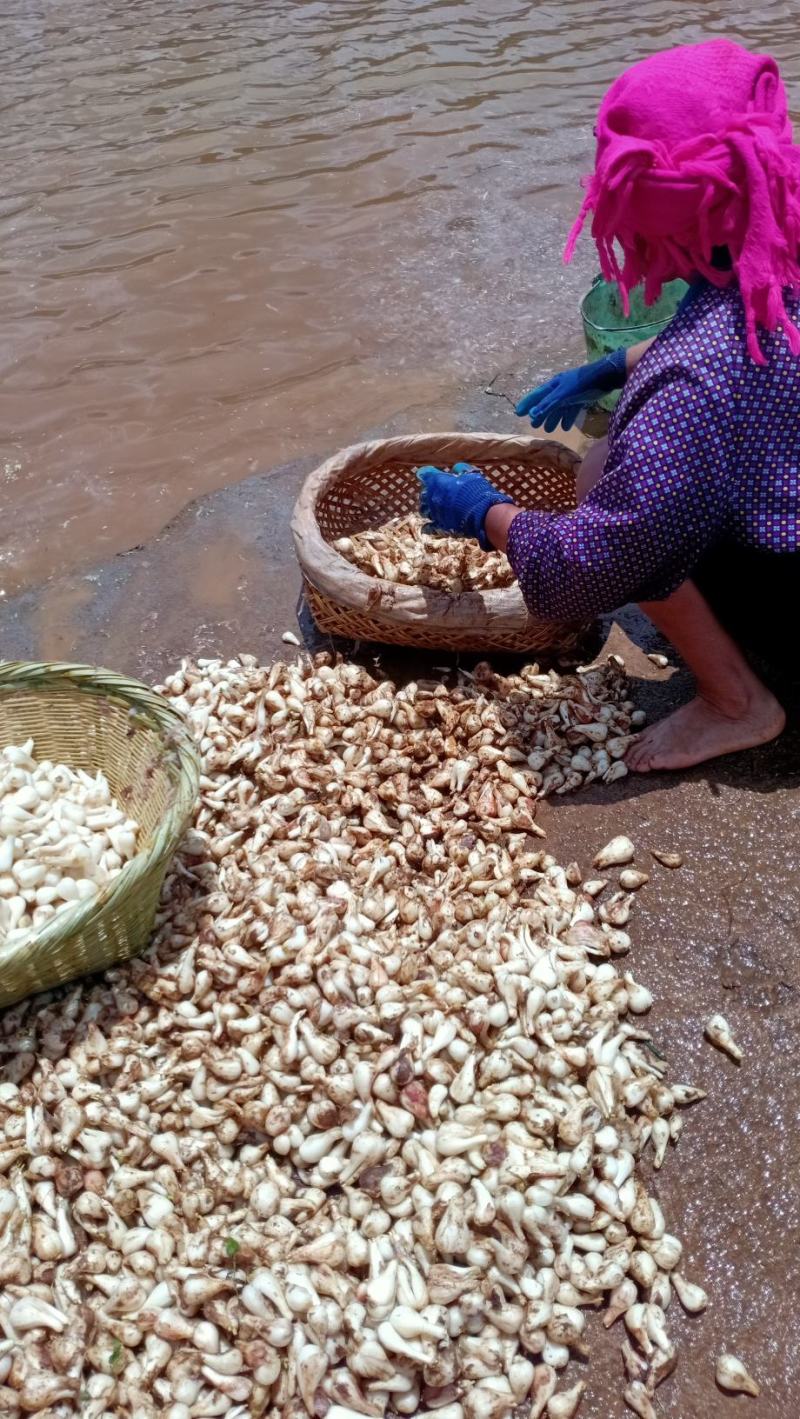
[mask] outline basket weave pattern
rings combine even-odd
[[[56,917],[26,942],[10,947],[0,941],[0,1007],[8,1006],[30,994],[52,988],[81,974],[102,970],[141,951],[149,938],[167,865],[191,816],[198,788],[199,764],[193,742],[180,716],[165,700],[138,682],[94,667],[66,664],[8,662],[0,666],[0,745],[17,744],[33,737],[37,759],[50,759],[93,774],[101,768],[122,808],[140,825],[136,854],[98,897]]]
[[[587,628],[583,623],[545,621],[530,614],[517,587],[451,594],[423,586],[403,586],[367,575],[335,551],[332,542],[416,509],[420,492],[415,470],[428,462],[447,469],[458,460],[473,461],[493,483],[523,508],[547,511],[567,511],[575,506],[576,455],[557,442],[482,434],[442,433],[378,441],[349,448],[329,460],[308,477],[296,505],[292,526],[308,606],[319,629],[336,636],[431,649],[516,652],[569,651],[578,648]]]

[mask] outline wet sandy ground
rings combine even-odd
[[[686,865],[675,873],[656,866],[635,910],[632,968],[655,994],[652,1027],[678,1078],[704,1085],[710,1098],[690,1111],[678,1150],[671,1152],[655,1186],[671,1226],[686,1242],[686,1271],[708,1287],[713,1302],[700,1319],[669,1315],[682,1347],[678,1373],[658,1393],[658,1413],[670,1419],[796,1419],[800,1411],[800,1348],[797,1343],[800,1302],[800,1092],[797,1085],[800,970],[800,894],[795,866],[800,825],[800,735],[795,725],[777,745],[675,777],[656,775],[549,801],[539,810],[551,849],[563,863],[576,858],[586,869],[596,848],[622,830],[637,842],[640,864],[649,867],[648,846],[680,848]],[[288,627],[314,635],[304,616],[297,622],[299,579],[287,530],[292,503],[309,463],[295,463],[214,494],[189,507],[155,540],[78,577],[58,579],[0,604],[4,654],[9,657],[73,658],[112,666],[153,681],[185,655],[255,653],[265,659],[293,653],[279,638]],[[656,635],[629,611],[611,630],[611,643],[627,655],[635,699],[655,718],[688,694],[687,678],[681,671],[658,672],[633,643],[652,650]],[[594,1345],[582,1419],[623,1419],[617,1335]],[[724,1348],[739,1354],[764,1387],[760,1400],[724,1396],[713,1383],[713,1359]],[[746,1053],[740,1069],[702,1040],[702,1022],[712,1010],[725,1013]],[[422,674],[447,657],[403,656],[364,646],[359,653],[400,675]],[[460,426],[503,423],[497,409],[480,400],[460,409]],[[436,427],[440,412],[434,408],[416,426]]]

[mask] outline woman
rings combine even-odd
[[[580,472],[578,508],[565,516],[521,511],[468,465],[457,465],[458,476],[422,469],[421,511],[441,530],[476,536],[483,546],[505,550],[530,608],[543,617],[591,617],[636,599],[696,675],[697,698],[636,738],[627,761],[637,771],[680,768],[771,740],[783,731],[783,708],[751,668],[737,642],[755,634],[758,650],[767,650],[770,629],[784,653],[790,632],[782,629],[800,583],[800,332],[797,325],[800,284],[800,150],[793,141],[783,86],[774,60],[721,39],[653,56],[629,69],[612,85],[599,111],[595,170],[565,253],[568,260],[588,212],[605,279],[617,279],[627,308],[628,289],[644,279],[648,301],[657,297],[664,282],[680,277],[691,281],[690,293],[673,321],[655,341],[553,379],[524,398],[516,411],[547,431],[573,422],[579,409],[609,389],[625,385],[606,444],[591,450]]]

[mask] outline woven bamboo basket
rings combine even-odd
[[[460,651],[571,652],[578,648],[587,630],[585,623],[544,621],[528,612],[518,587],[452,594],[423,586],[400,585],[365,574],[336,552],[331,544],[339,538],[380,524],[417,508],[420,488],[414,471],[426,463],[449,469],[458,460],[473,461],[498,488],[512,497],[523,508],[562,512],[575,507],[577,455],[562,445],[529,437],[508,437],[476,433],[433,433],[411,437],[387,439],[349,447],[324,463],[308,477],[295,506],[292,528],[307,604],[319,629],[336,636],[431,649]]]
[[[102,669],[72,663],[0,663],[0,745],[19,743],[33,737],[36,757],[52,759],[92,773],[101,768],[122,808],[141,825],[137,853],[99,896],[59,915],[27,941],[11,947],[0,941],[0,1006],[7,1006],[33,993],[49,989],[82,974],[101,970],[142,951],[150,934],[167,865],[191,815],[198,789],[199,762],[191,737],[179,714],[161,697],[138,682]]]

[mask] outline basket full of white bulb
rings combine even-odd
[[[164,874],[194,807],[199,777],[198,756],[182,719],[167,701],[139,682],[95,667],[70,664],[8,662],[0,666],[0,1007],[88,972],[100,970],[141,951],[150,935]]]

